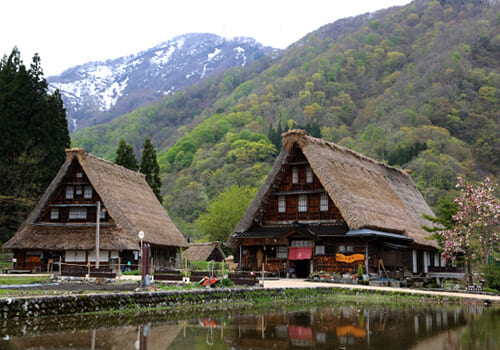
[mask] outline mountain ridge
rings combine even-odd
[[[93,61],[67,69],[59,75],[46,78],[52,91],[59,88],[68,113],[69,127],[72,132],[81,128],[109,121],[118,116],[155,101],[166,95],[182,90],[203,79],[219,73],[228,68],[236,66],[245,66],[261,56],[279,52],[279,50],[264,46],[252,38],[242,37],[226,38],[206,33],[188,33],[160,43],[149,49],[133,54],[103,61]]]

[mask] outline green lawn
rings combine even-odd
[[[0,278],[0,285],[10,285],[27,284],[31,284],[49,281],[50,277],[48,276],[3,276],[1,277]]]

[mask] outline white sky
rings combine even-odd
[[[70,0],[11,0],[3,2],[0,7],[0,56],[8,55],[14,46],[18,46],[24,65],[29,65],[35,51],[40,55],[45,76],[55,75],[70,67],[90,61],[112,59],[145,50],[179,35],[194,32],[207,32],[230,38],[237,36],[252,37],[262,44],[284,49],[310,32],[338,19],[393,6],[409,4],[410,0],[235,0],[89,0],[82,1]]]

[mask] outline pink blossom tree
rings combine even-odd
[[[458,211],[452,218],[454,226],[450,229],[445,230],[438,232],[444,242],[444,249],[442,255],[446,258],[454,260],[458,254],[464,254],[465,262],[468,264],[470,273],[470,263],[480,263],[483,267],[487,265],[490,257],[499,257],[500,227],[500,201],[495,196],[496,185],[492,184],[489,178],[484,179],[484,181],[475,186],[465,183],[463,179],[459,177],[456,187],[460,189],[460,195],[454,200],[458,207]]]

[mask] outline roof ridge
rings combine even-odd
[[[108,164],[113,166],[118,167],[126,171],[128,171],[142,176],[146,176],[144,174],[139,171],[135,171],[127,168],[121,165],[117,164],[105,159],[92,154],[87,152],[85,152],[84,156],[93,158],[99,161],[101,161]]]
[[[293,135],[297,136],[304,139],[307,142],[325,146],[329,147],[334,150],[349,153],[363,161],[367,161],[371,163],[376,165],[380,165],[386,168],[386,169],[398,171],[406,176],[410,176],[405,170],[392,166],[377,160],[369,157],[358,152],[336,143],[311,136],[306,134],[305,130],[295,129],[287,132],[283,134],[283,138]]]

